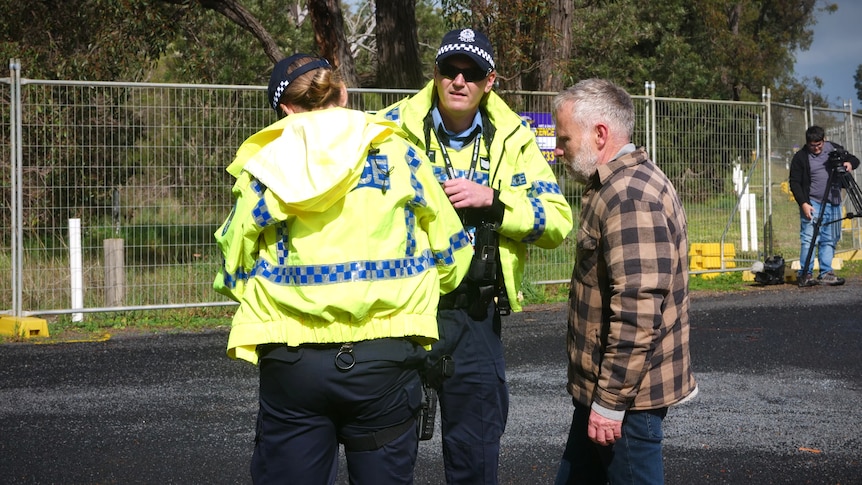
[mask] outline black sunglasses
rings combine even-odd
[[[449,64],[438,64],[438,70],[441,75],[449,79],[455,79],[459,74],[463,75],[465,82],[475,82],[483,80],[488,76],[487,72],[477,67],[462,68]]]

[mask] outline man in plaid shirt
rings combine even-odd
[[[685,213],[673,185],[644,150],[630,143],[634,125],[634,108],[630,95],[607,80],[588,79],[558,94],[554,103],[557,136],[556,155],[564,160],[570,174],[585,186],[577,235],[577,257],[571,284],[567,345],[569,355],[568,386],[575,408],[571,429],[555,483],[663,484],[661,424],[669,406],[691,399],[698,390],[690,367],[687,238]]]

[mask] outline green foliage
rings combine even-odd
[[[159,58],[170,40],[176,35],[176,28],[183,25],[185,12],[182,8],[155,0],[144,0],[132,2],[119,2],[112,0],[68,0],[61,3],[48,0],[31,0],[25,1],[5,1],[0,8],[0,59],[21,58],[25,77],[49,79],[102,80],[143,80],[147,76],[154,61]]]
[[[557,303],[567,301],[569,296],[569,284],[556,284],[534,285],[526,281],[522,288],[523,300],[521,305],[532,305],[553,303]]]
[[[73,322],[69,315],[60,316],[50,323],[50,339],[57,340],[75,339],[84,336],[108,338],[112,332],[133,330],[139,332],[159,333],[192,332],[218,328],[225,328],[229,326],[234,307],[192,308],[154,312],[146,311],[129,311],[110,313],[87,314],[82,322]]]
[[[180,35],[169,38],[170,43],[155,79],[169,82],[264,85],[268,83],[273,64],[252,34],[246,31],[220,13],[197,6],[191,6],[186,12],[191,21],[183,24]],[[277,41],[282,52],[287,56],[297,52],[318,53],[310,21],[297,22],[293,16],[288,13],[292,7],[289,2],[272,0],[243,0],[242,5],[260,21]]]
[[[578,0],[571,5],[573,47],[565,60],[536,59],[535,44],[553,41],[553,33],[545,32],[546,18],[554,14],[555,3],[544,0],[525,0],[517,2],[466,2],[420,0],[416,7],[423,64],[430,74],[433,56],[442,33],[451,28],[471,26],[487,31],[494,42],[500,61],[501,87],[516,87],[535,74],[536,65],[550,61],[567,65],[564,85],[591,76],[609,77],[633,92],[641,91],[644,81],[656,80],[662,96],[716,99],[759,100],[762,86],[774,87],[775,99],[799,103],[799,92],[817,93],[818,80],[793,80],[793,51],[810,47],[817,0],[782,2],[760,0],[731,4],[717,0],[642,2],[635,0]],[[202,7],[199,2],[72,0],[63,3],[63,15],[54,15],[55,3],[48,0],[34,0],[26,2],[5,2],[0,8],[0,56],[23,58],[27,77],[106,80],[156,80],[229,84],[261,84],[267,81],[271,63],[252,34],[242,29],[220,13]],[[261,22],[285,53],[317,51],[310,23],[297,14],[303,3],[268,0],[243,0],[241,4]],[[357,54],[357,72],[369,78],[377,68],[374,55],[360,49]],[[344,6],[348,16],[357,13],[368,1]],[[836,4],[827,3],[818,8],[827,12],[837,12]],[[153,62],[162,59],[157,71],[152,70]]]
[[[731,272],[714,275],[712,274],[704,276],[700,275],[691,275],[689,281],[689,288],[691,292],[702,291],[735,291],[740,289],[744,286],[750,286],[751,282],[743,282],[743,272]]]
[[[135,112],[130,109],[126,91],[67,86],[63,87],[24,90],[25,103],[39,108],[25,110],[22,130],[23,146],[25,200],[34,201],[23,225],[29,236],[45,243],[52,238],[51,228],[65,227],[65,220],[70,217],[103,217],[110,209],[112,187],[124,184],[138,169],[119,153],[145,136]],[[174,29],[184,23],[184,11],[176,6],[157,1],[117,2],[110,0],[70,0],[63,3],[61,12],[56,11],[58,3],[46,0],[34,0],[27,2],[4,2],[0,8],[3,20],[0,24],[0,57],[21,59],[23,77],[42,79],[105,80],[144,80],[174,34]]]
[[[473,26],[473,15],[466,2],[454,0],[440,0],[441,12],[444,22],[445,31],[472,26]]]
[[[430,80],[432,76],[435,63],[436,54],[442,38],[452,28],[448,28],[441,13],[441,9],[435,5],[435,0],[417,0],[416,11],[418,30],[418,37],[420,49],[420,55],[423,67],[423,72],[427,73],[427,78]]]
[[[571,12],[573,46],[566,62],[565,86],[588,77],[608,77],[632,92],[640,92],[645,81],[657,81],[661,96],[705,99],[759,100],[762,86],[792,89],[793,53],[796,49],[807,49],[811,43],[816,0],[804,0],[797,2],[777,2],[766,0],[731,3],[719,0],[667,0],[660,2],[644,2],[636,0],[580,0],[572,3]],[[540,39],[546,43],[552,34],[543,30],[544,19],[555,14],[553,4],[544,0],[525,0],[517,2],[474,2],[470,4],[442,0],[442,10],[448,25],[471,25],[478,28],[486,27],[500,58],[498,62],[504,88],[521,86],[512,77],[529,78],[538,63],[556,61],[551,59],[537,59],[533,47]],[[835,10],[832,3],[821,8],[827,11]]]
[[[639,2],[632,0],[619,0],[606,2],[579,2],[575,9],[573,66],[570,72],[572,80],[594,76],[608,77],[636,92],[641,90],[644,81],[655,80],[660,87],[662,96],[719,99],[750,100],[759,99],[761,86],[772,86],[785,72],[792,72],[792,51],[798,47],[806,48],[810,43],[811,33],[807,28],[813,20],[813,0],[798,2],[771,2],[763,1],[741,2],[728,7],[726,2],[714,0],[671,0],[663,2]]]

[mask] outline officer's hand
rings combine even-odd
[[[465,208],[477,208],[488,207],[492,205],[494,194],[492,188],[463,178],[457,178],[444,181],[443,188],[454,208],[458,209]]]

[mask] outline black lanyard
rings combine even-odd
[[[447,173],[450,179],[455,179],[456,177],[455,171],[448,154],[448,150],[442,142],[436,130],[432,130],[440,148],[441,155],[442,155]],[[471,181],[475,175],[478,160],[479,150],[482,134],[479,130],[474,140],[474,144],[470,168],[466,178]],[[431,157],[431,150],[429,145],[428,150],[428,156]]]

